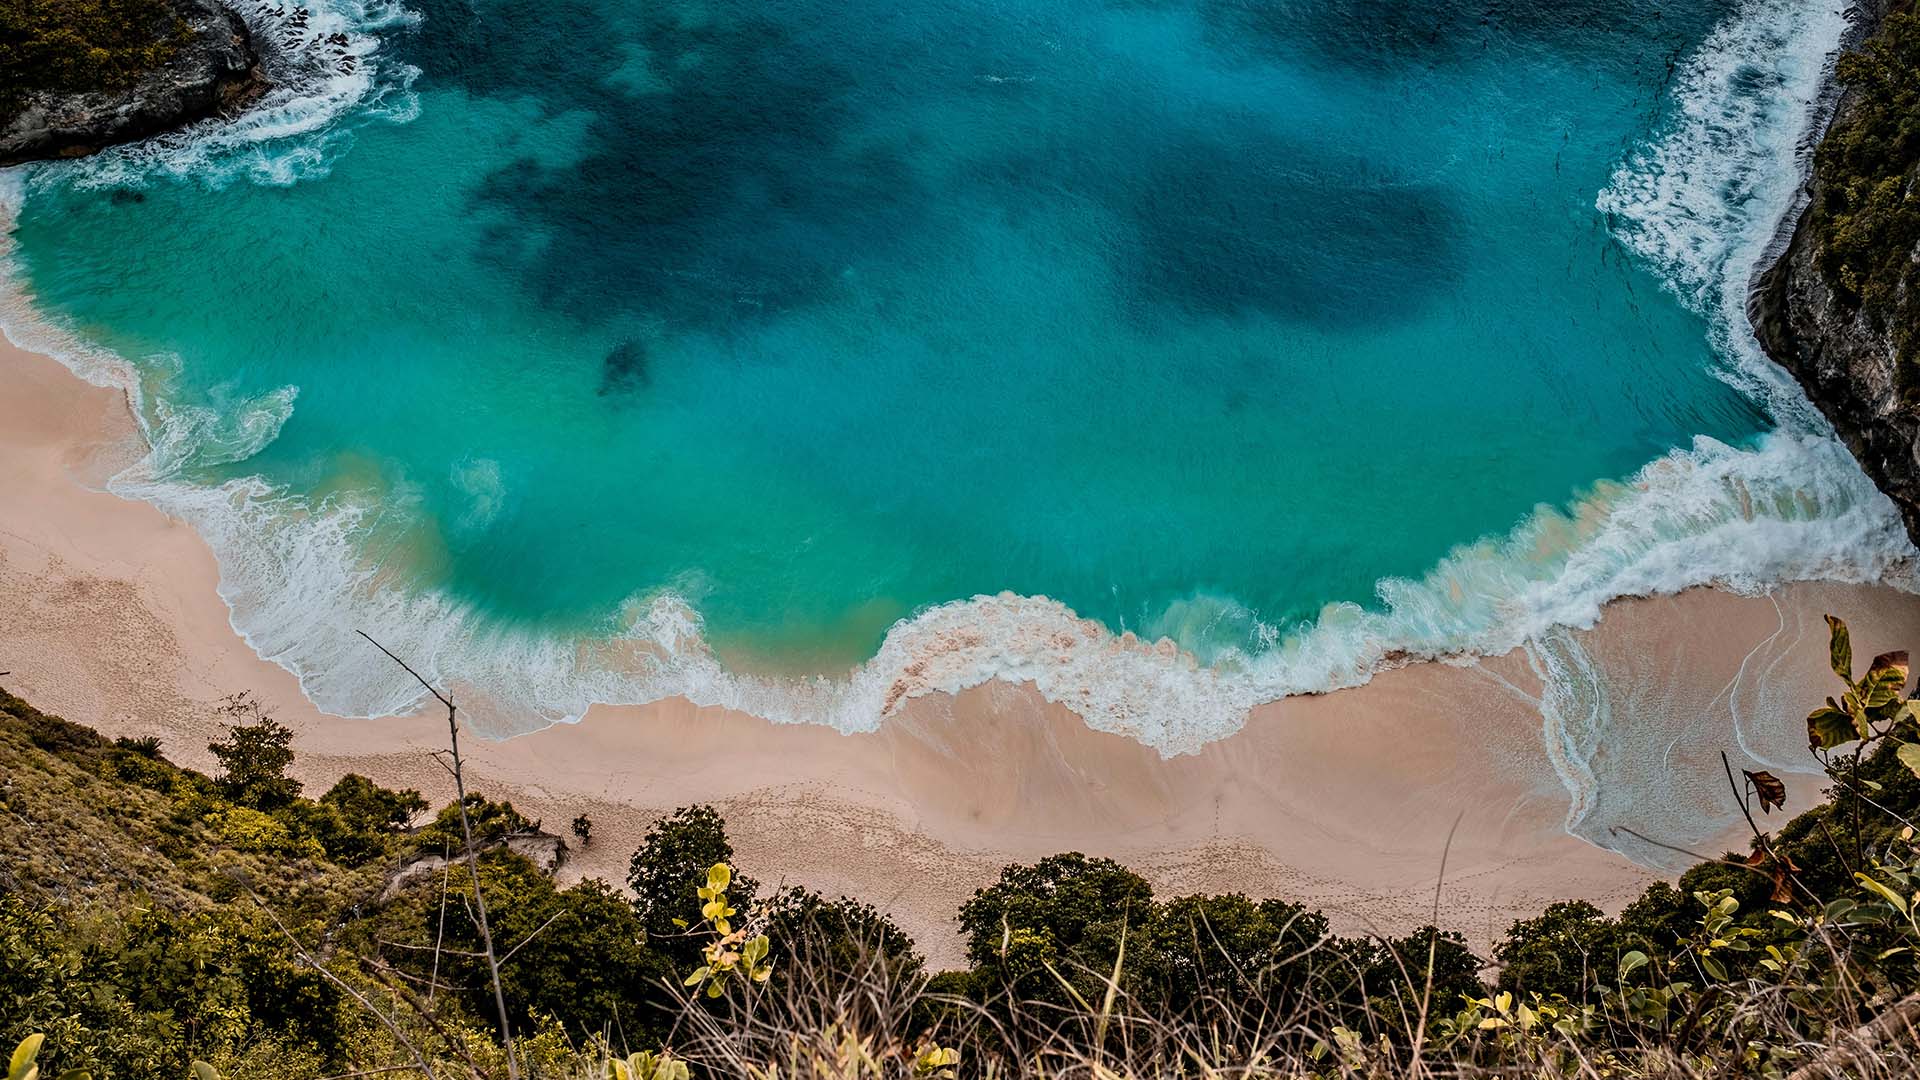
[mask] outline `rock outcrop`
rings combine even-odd
[[[1794,375],[1869,475],[1900,509],[1910,535],[1920,541],[1920,413],[1903,392],[1899,350],[1885,314],[1869,311],[1838,292],[1820,267],[1820,229],[1813,227],[1824,192],[1817,173],[1809,182],[1807,208],[1798,216],[1791,239],[1780,256],[1756,281],[1749,312],[1757,336],[1771,357]],[[1867,0],[1859,5],[1853,45],[1876,32],[1886,13],[1886,0]],[[1834,111],[1834,127],[1846,123],[1854,101],[1843,95]]]
[[[545,874],[552,875],[565,863],[569,853],[568,845],[558,836],[544,832],[537,823],[530,827],[476,845],[476,855],[502,848],[526,858]],[[441,874],[451,861],[458,862],[462,856],[456,856],[451,860],[443,855],[425,854],[410,860],[390,874],[379,899],[383,901],[393,898],[415,883]]]
[[[86,156],[112,145],[131,142],[244,107],[266,90],[266,82],[254,41],[242,19],[213,0],[171,0],[174,11],[185,28],[183,39],[167,61],[124,90],[81,93],[40,92],[29,95],[18,113],[6,119],[0,134],[0,166],[38,160]]]

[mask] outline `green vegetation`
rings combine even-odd
[[[1110,860],[1070,852],[1006,869],[958,911],[968,968],[931,974],[910,939],[873,906],[790,887],[768,894],[736,870],[724,820],[712,807],[685,807],[655,822],[629,864],[630,896],[592,879],[566,888],[504,843],[538,828],[507,804],[470,791],[464,804],[479,854],[469,870],[457,805],[424,822],[425,799],[348,775],[316,801],[290,779],[291,735],[245,698],[226,703],[217,779],[171,765],[154,739],[110,741],[0,694],[0,1041],[45,1076],[295,1078],[384,1075],[567,1078],[873,1080],[927,1077],[1655,1077],[1909,1076],[1920,1058],[1920,849],[1911,820],[1920,812],[1920,734],[1905,653],[1855,664],[1845,625],[1833,620],[1830,659],[1841,688],[1805,721],[1812,758],[1830,779],[1826,801],[1773,831],[1759,826],[1789,795],[1778,777],[1725,764],[1728,794],[1753,824],[1751,850],[1704,862],[1611,917],[1586,902],[1561,902],[1513,925],[1484,964],[1459,936],[1430,926],[1400,939],[1336,936],[1323,915],[1288,901],[1231,894],[1157,898],[1145,878]],[[475,916],[484,899],[492,937]]]
[[[187,28],[164,0],[0,0],[0,121],[10,117],[28,94],[45,91],[68,93],[123,89],[170,59],[187,34]]]
[[[1828,134],[1817,153],[1815,169],[1823,195],[1813,208],[1812,225],[1819,244],[1819,267],[1841,296],[1892,337],[1899,358],[1902,392],[1910,397],[1920,393],[1920,13],[1909,10],[1890,13],[1881,32],[1858,51],[1840,59],[1837,75],[1853,96],[1850,106]]]

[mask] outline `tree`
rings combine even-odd
[[[493,802],[478,792],[468,792],[462,802],[453,803],[441,809],[434,820],[415,834],[415,845],[421,852],[437,854],[446,851],[458,851],[464,849],[465,837],[461,822],[461,811],[464,805],[475,846],[480,847],[503,837],[535,828],[538,824],[527,819],[515,809],[510,801]]]
[[[281,815],[296,818],[301,828],[315,837],[329,857],[348,866],[358,866],[382,854],[415,817],[429,806],[416,790],[388,790],[357,774],[347,774],[314,804],[294,803]]]
[[[1458,932],[1440,930],[1430,924],[1403,938],[1386,940],[1374,953],[1374,964],[1366,976],[1366,986],[1374,1012],[1388,1018],[1384,1026],[1391,1030],[1411,1030],[1425,1000],[1428,1017],[1450,1014],[1462,1007],[1466,998],[1479,997],[1486,993],[1477,973],[1483,965]],[[1391,1018],[1397,1015],[1401,1020],[1396,1024]]]
[[[960,909],[959,920],[967,941],[967,953],[983,990],[1003,992],[1020,999],[1066,1002],[1071,1000],[1048,967],[1074,983],[1082,995],[1097,1001],[1118,956],[1123,935],[1146,928],[1155,914],[1151,888],[1143,878],[1110,859],[1089,857],[1077,852],[1052,856],[1030,866],[1007,866],[996,884],[980,890]],[[1128,971],[1137,971],[1146,965],[1129,963]]]
[[[293,733],[267,713],[253,697],[244,693],[226,699],[219,710],[226,718],[226,738],[207,744],[223,770],[217,781],[221,793],[237,804],[268,812],[288,805],[300,795],[301,784],[285,774],[295,758],[291,749]]]
[[[563,890],[526,858],[497,848],[479,859],[480,878],[493,919],[492,934],[502,954],[500,973],[511,1021],[520,1030],[536,1029],[541,1016],[558,1018],[581,1037],[616,1029],[635,1045],[656,1045],[667,1035],[668,982],[679,983],[678,973],[660,952],[650,947],[633,906],[606,884],[592,879]],[[466,1003],[479,1016],[491,1011],[492,999],[476,923],[460,914],[445,918],[445,949],[441,957],[441,981],[465,988]],[[437,884],[416,890],[415,940],[433,942],[441,925]],[[398,958],[424,975],[430,974],[430,954],[413,949]],[[457,868],[450,884],[456,895],[472,895],[471,880]]]
[[[1498,984],[1504,989],[1549,995],[1560,994],[1572,1001],[1586,1001],[1593,986],[1611,982],[1617,965],[1618,929],[1592,904],[1583,900],[1556,902],[1535,918],[1516,921],[1495,949],[1495,956],[1502,966]]]
[[[649,938],[681,968],[697,966],[701,953],[700,944],[687,936],[685,928],[675,920],[688,920],[700,911],[699,889],[705,884],[709,868],[719,863],[733,863],[733,850],[726,836],[724,819],[710,806],[696,805],[679,809],[652,824],[630,861],[628,883],[634,894],[633,905]],[[752,879],[736,875],[729,890],[735,905],[743,911],[751,908],[758,886]]]
[[[571,829],[584,848],[589,845],[592,828],[592,821],[586,814],[580,814],[573,819]]]
[[[1326,917],[1301,905],[1276,900],[1254,901],[1239,893],[1213,896],[1196,895],[1170,900],[1136,936],[1129,938],[1129,950],[1143,968],[1152,967],[1160,997],[1171,1012],[1230,1002],[1261,1000],[1282,1014],[1305,996],[1331,994],[1356,981],[1358,975],[1336,950],[1315,947],[1329,936]]]
[[[830,981],[857,979],[874,964],[884,970],[896,984],[919,976],[925,964],[908,933],[871,905],[845,897],[830,901],[815,891],[790,886],[768,900],[766,932],[779,951],[777,971],[788,972],[804,966],[815,977]]]

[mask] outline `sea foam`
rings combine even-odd
[[[363,629],[459,695],[479,728],[497,736],[579,718],[594,703],[643,703],[673,696],[786,721],[871,731],[913,698],[1004,680],[1030,683],[1097,729],[1134,738],[1172,756],[1236,731],[1254,706],[1280,697],[1356,685],[1393,663],[1557,647],[1542,712],[1584,699],[1579,680],[1600,677],[1564,652],[1561,629],[1592,626],[1609,600],[1713,584],[1751,594],[1793,580],[1887,581],[1912,588],[1913,550],[1895,513],[1792,385],[1761,356],[1740,312],[1747,280],[1793,200],[1843,17],[1779,0],[1755,0],[1731,17],[1680,70],[1673,109],[1598,198],[1622,240],[1710,320],[1728,361],[1727,378],[1761,398],[1782,426],[1745,447],[1703,437],[1652,462],[1625,481],[1603,481],[1566,507],[1539,507],[1507,535],[1458,547],[1422,578],[1381,580],[1374,605],[1333,604],[1303,626],[1273,628],[1258,653],[1227,649],[1204,664],[1172,645],[1113,632],[1044,596],[979,596],[930,607],[894,625],[873,658],[844,676],[778,680],[728,671],[705,641],[698,611],[667,590],[637,593],[605,632],[572,640],[507,626],[452,598],[413,586],[368,557],[361,542],[383,508],[339,498],[315,502],[250,477],[210,488],[180,478],[190,465],[239,460],[272,438],[298,401],[289,386],[216,416],[146,406],[133,369],[34,315],[15,274],[0,319],[18,344],[60,356],[86,378],[133,394],[153,452],[110,483],[116,494],[148,501],[192,524],[214,549],[233,626],[258,654],[292,671],[317,706],[344,717],[408,712],[423,700],[419,687],[353,634]],[[324,164],[342,108],[403,118],[408,74],[328,80],[306,106],[289,100],[253,120],[86,164],[91,182],[120,183],[120,169],[157,167],[281,184]],[[1581,812],[1582,758],[1605,732],[1571,730],[1562,716],[1557,764]],[[369,19],[400,18],[399,9],[340,8]],[[0,200],[14,214],[22,194],[17,179]]]
[[[351,144],[353,127],[369,121],[404,122],[418,114],[418,101],[410,89],[419,70],[383,57],[378,32],[416,22],[418,17],[394,0],[239,0],[232,5],[251,29],[271,89],[237,118],[211,119],[131,145],[113,148],[68,166],[62,180],[83,186],[132,187],[154,173],[190,177],[215,187],[237,180],[282,185],[325,174],[334,159]]]

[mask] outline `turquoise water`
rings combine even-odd
[[[194,519],[220,549],[237,626],[339,712],[379,711],[408,693],[357,665],[350,629],[380,630],[446,678],[494,691],[504,725],[672,692],[860,726],[892,707],[917,655],[953,661],[908,693],[1000,673],[1026,678],[1054,663],[1092,681],[1110,632],[1169,639],[1194,662],[1153,653],[1121,699],[1081,687],[1083,702],[1165,746],[1192,689],[1226,718],[1260,696],[1353,680],[1384,655],[1497,644],[1502,623],[1576,618],[1608,594],[1751,574],[1839,572],[1829,523],[1869,501],[1849,465],[1775,431],[1792,418],[1744,369],[1714,290],[1733,254],[1702,250],[1659,208],[1704,197],[1730,232],[1768,230],[1779,193],[1738,171],[1756,153],[1790,181],[1794,124],[1836,26],[1780,4],[1179,0],[1161,2],[433,0],[400,10],[327,9],[355,34],[352,77],[307,76],[269,124],[30,176],[12,236],[16,276],[46,322],[133,365],[157,460],[126,487]],[[1692,105],[1701,97],[1756,148],[1674,164]],[[1662,459],[1680,475],[1668,507],[1646,495],[1666,480],[1623,481]],[[1784,37],[1787,60],[1753,37],[1749,25]],[[974,601],[1004,591],[1053,604]]]

